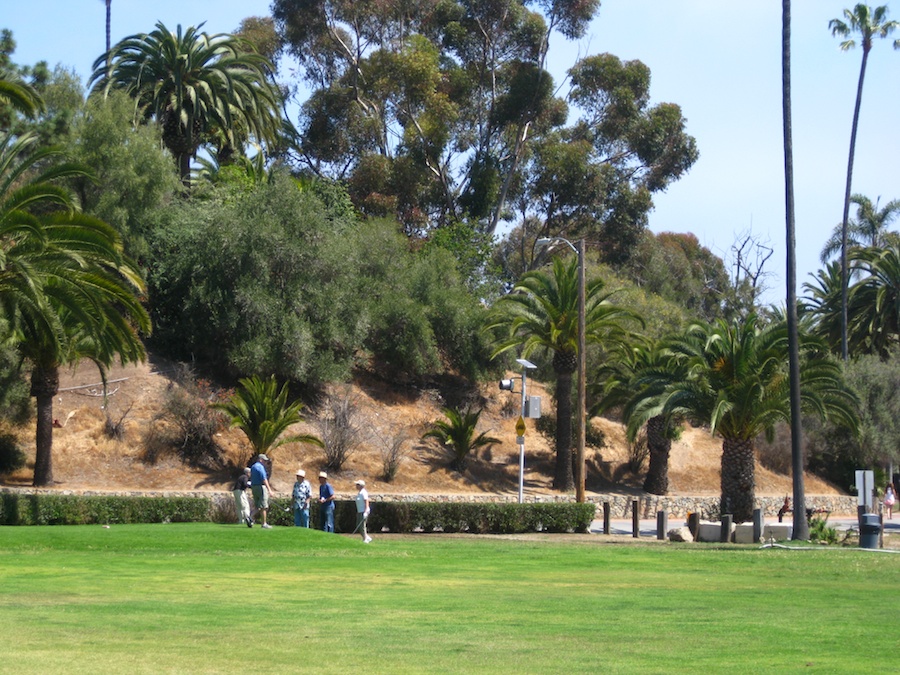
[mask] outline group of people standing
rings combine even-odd
[[[252,529],[254,522],[254,515],[259,515],[262,528],[271,529],[266,519],[269,507],[269,495],[275,491],[268,479],[271,473],[271,465],[266,454],[260,454],[252,465],[246,468],[234,485],[233,490],[239,521]],[[298,469],[292,492],[291,508],[295,527],[310,527],[310,505],[312,498],[312,487],[303,469]],[[323,471],[319,473],[319,529],[328,532],[334,532],[335,494],[334,488],[328,481],[328,474]],[[356,496],[357,524],[355,532],[359,532],[365,544],[373,540],[367,533],[367,521],[370,511],[369,497],[364,480],[357,480],[355,484],[358,491]],[[257,514],[252,514],[246,490],[250,488]]]

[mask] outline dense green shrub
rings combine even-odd
[[[591,504],[561,503],[545,504],[476,503],[461,502],[447,503],[425,502],[374,502],[369,520],[369,531],[376,532],[386,529],[393,533],[426,532],[458,532],[507,534],[542,531],[559,533],[588,531],[595,514],[595,506]]]
[[[4,493],[0,497],[0,525],[58,525],[123,524],[177,522],[205,522],[210,520],[211,501],[203,497],[155,497],[47,495]]]
[[[234,523],[236,519],[232,497],[172,497],[88,496],[0,492],[0,525],[70,525],[184,522],[212,522]],[[459,532],[505,534],[532,532],[587,532],[595,514],[595,505],[574,503],[530,504],[500,503],[373,502],[368,527],[370,532],[388,531],[392,533],[433,532]],[[335,532],[352,533],[356,526],[356,506],[353,500],[336,501]],[[290,498],[279,497],[271,500],[267,521],[274,526],[293,526]],[[311,526],[318,527],[318,506],[314,501],[310,508]]]

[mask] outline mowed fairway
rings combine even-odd
[[[260,529],[210,523],[97,527],[0,527],[0,673],[263,673],[318,672],[433,673],[873,672],[894,667],[900,642],[890,608],[900,583],[900,556],[852,549],[798,551],[694,545],[615,545],[599,534],[532,539],[438,535],[379,536],[367,547],[358,538],[290,528]]]

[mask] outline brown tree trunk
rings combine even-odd
[[[666,435],[666,424],[662,416],[657,416],[650,419],[647,424],[647,439],[649,451],[649,464],[643,487],[644,491],[651,494],[664,495],[668,494],[668,466],[671,447],[671,441]]]
[[[571,398],[573,378],[573,371],[566,371],[557,371],[557,384],[556,388],[557,408],[556,453],[556,464],[553,488],[560,491],[574,491],[574,478],[572,458],[572,402]]]
[[[721,490],[720,513],[723,514],[732,513],[735,523],[747,522],[751,520],[755,501],[755,483],[754,446],[752,440],[738,440],[725,438],[723,442],[723,449],[721,461]]]
[[[31,395],[36,398],[37,417],[36,428],[36,456],[33,483],[35,487],[48,485],[53,482],[52,452],[53,432],[53,399],[59,389],[59,375],[57,367],[44,368],[36,367],[32,370],[31,381]]]

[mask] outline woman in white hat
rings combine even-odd
[[[294,519],[294,523],[296,527],[309,527],[309,512],[312,486],[305,478],[305,471],[299,468],[296,473],[296,480],[293,487],[292,500],[292,507]]]
[[[355,498],[357,511],[357,525],[356,530],[360,532],[364,543],[369,543],[373,540],[367,535],[367,521],[370,511],[370,505],[368,492],[365,488],[365,480],[357,480],[355,484],[359,492]]]

